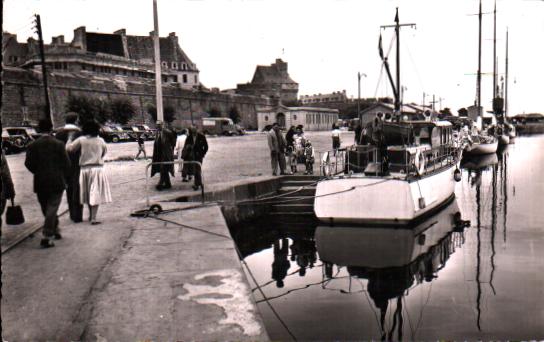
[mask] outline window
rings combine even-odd
[[[166,68],[168,68],[168,63],[164,61],[160,63],[162,64],[161,65]]]
[[[196,75],[194,75],[194,83],[197,84],[198,84],[198,76]]]
[[[264,117],[265,122],[266,121],[270,120],[269,119],[269,118],[266,114]]]
[[[183,80],[183,83],[187,83],[187,74],[183,74],[182,76]]]
[[[293,116],[293,120],[297,120],[297,116],[295,113]]]
[[[171,66],[173,69],[177,69],[178,67],[177,62],[171,62]]]
[[[186,63],[182,63],[182,70],[186,70],[187,66],[187,64]]]

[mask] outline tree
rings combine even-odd
[[[451,116],[452,114],[450,108],[446,107],[444,109],[440,110],[440,114],[442,114],[444,116]]]
[[[163,108],[163,112],[164,120],[165,122],[170,123],[174,121],[175,119],[175,112],[174,108],[170,106],[167,106]],[[147,111],[152,117],[155,122],[157,121],[157,110],[155,106],[154,105],[150,105],[147,107]]]
[[[468,117],[468,110],[465,108],[460,108],[458,111],[459,116],[462,117]]]
[[[134,116],[136,112],[136,108],[130,100],[129,98],[116,98],[110,102],[111,117],[112,121],[125,125]]]
[[[83,96],[69,95],[66,107],[67,112],[73,112],[78,113],[80,121],[95,120],[102,124],[111,118],[111,114],[110,107],[106,101],[99,98]]]
[[[222,115],[221,111],[218,109],[214,107],[213,107],[208,110],[208,115],[209,113],[210,117],[221,117]]]
[[[229,111],[228,116],[232,119],[234,123],[238,123],[241,121],[241,117],[239,112],[237,108],[233,106]]]

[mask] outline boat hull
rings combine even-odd
[[[497,152],[498,145],[498,141],[495,141],[491,143],[475,143],[471,145],[466,147],[465,153],[469,155],[482,155],[486,154],[495,153]]]
[[[329,179],[321,181],[317,184],[314,211],[317,218],[322,222],[332,224],[340,223],[357,224],[405,225],[434,212],[453,198],[455,187],[454,173],[456,166],[452,165],[440,171],[417,180],[407,180],[390,177],[378,177],[359,175],[350,177]]]

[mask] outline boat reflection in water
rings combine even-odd
[[[318,252],[324,268],[325,286],[334,287],[333,265],[346,268],[351,278],[367,279],[367,290],[375,305],[380,311],[380,325],[382,339],[392,340],[396,331],[398,340],[402,340],[403,326],[403,298],[407,290],[425,281],[429,282],[438,277],[438,272],[444,267],[451,254],[464,243],[464,228],[469,226],[471,222],[462,220],[456,199],[443,210],[412,228],[333,227],[323,226],[316,227],[315,238]],[[392,316],[386,314],[390,305],[394,312]],[[351,279],[348,288],[341,291],[351,292]],[[386,322],[387,317],[393,322]]]

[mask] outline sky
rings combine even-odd
[[[383,34],[383,47],[386,54],[393,39],[394,29],[381,30],[380,25],[394,25],[395,10],[398,6],[400,23],[416,23],[416,28],[405,27],[401,28],[401,83],[404,88],[404,102],[428,103],[435,98],[437,109],[448,107],[454,112],[475,103],[478,56],[478,0],[158,0],[159,32],[162,37],[176,31],[182,48],[199,68],[201,81],[206,87],[235,88],[237,84],[251,81],[256,65],[271,65],[278,57],[287,62],[290,77],[299,83],[299,96],[346,90],[348,96],[356,98],[358,86],[357,73],[366,74],[361,79],[361,97],[392,96],[378,52],[378,35]],[[148,35],[153,29],[152,0],[4,0],[4,30],[18,35],[18,40],[23,42],[32,34],[32,14],[40,14],[45,42],[50,43],[51,37],[63,34],[68,42],[72,40],[74,28],[85,25],[88,32],[112,33],[122,27],[131,35]],[[539,82],[544,76],[544,0],[497,0],[497,51],[499,78],[505,73],[506,28],[509,32],[508,93],[509,115],[536,112],[544,113],[543,88]],[[486,110],[491,110],[493,81],[493,0],[482,0],[483,13],[481,102]],[[390,50],[391,64],[394,60],[395,48]]]

